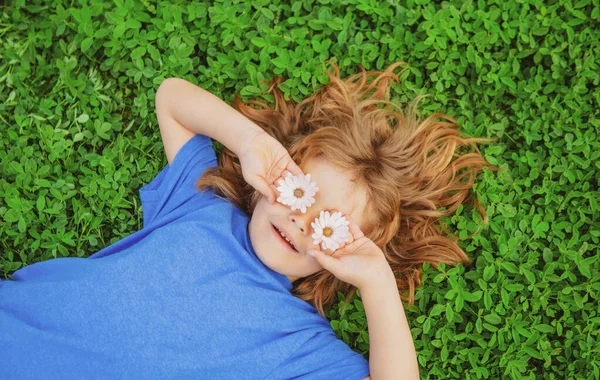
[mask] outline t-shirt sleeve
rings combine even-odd
[[[273,380],[297,378],[316,380],[362,380],[370,375],[369,362],[359,353],[354,351],[342,340],[337,337],[332,330],[327,332],[321,332],[301,345],[295,353],[281,364],[268,376],[263,380]]]
[[[143,212],[143,223],[145,228],[156,220],[162,218],[188,201],[199,193],[195,186],[196,182],[207,168],[218,165],[216,154],[212,146],[212,140],[207,135],[196,134],[191,138],[180,148],[171,164],[167,164],[155,177],[151,182],[139,189]]]

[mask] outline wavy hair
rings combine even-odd
[[[472,202],[488,224],[488,219],[482,206],[468,194],[477,175],[486,165],[492,170],[500,170],[483,159],[475,142],[495,142],[496,138],[468,138],[460,134],[455,118],[436,112],[422,121],[416,117],[416,107],[425,94],[417,97],[409,104],[406,118],[400,107],[389,101],[389,84],[400,76],[392,71],[407,62],[395,62],[382,72],[367,72],[359,65],[362,72],[343,80],[335,63],[328,60],[335,72],[327,72],[329,84],[298,104],[286,100],[277,85],[284,80],[278,76],[266,82],[275,100],[274,109],[260,101],[249,101],[245,105],[236,93],[234,108],[279,141],[298,165],[313,157],[322,156],[341,169],[355,173],[366,190],[371,218],[364,232],[383,252],[395,276],[401,298],[413,306],[415,290],[421,285],[422,264],[427,261],[436,268],[439,261],[451,266],[460,263],[471,265],[471,260],[456,243],[457,238],[439,221],[440,217],[452,214],[461,203]],[[216,165],[206,170],[196,184],[198,190],[212,188],[216,196],[228,200],[250,216],[262,195],[244,181],[238,157],[225,146]],[[347,294],[346,303],[356,291],[355,287],[338,279],[326,269],[296,280],[292,285],[292,294],[310,303],[325,317],[324,308],[330,307],[339,291]],[[253,108],[249,104],[259,105],[261,109]],[[443,236],[437,225],[449,236]],[[467,152],[469,146],[476,152]],[[401,295],[408,290],[408,296]]]

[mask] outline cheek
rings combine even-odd
[[[265,203],[267,204],[269,203],[267,198],[263,196],[259,197],[261,198],[253,198],[250,202],[254,201],[254,203],[250,203],[249,208],[252,215],[257,212],[259,212],[264,209]],[[251,205],[255,204],[254,205],[254,206]]]
[[[263,196],[261,196],[256,203],[255,209],[254,207],[255,212],[259,212],[264,214],[267,213],[270,205],[267,198]]]
[[[252,213],[251,221],[254,220],[254,223],[258,223],[263,224],[270,214],[272,210],[271,206],[266,197],[262,196],[257,202]]]
[[[268,199],[259,192],[255,190],[250,198],[250,209],[254,208],[252,207],[253,203],[255,208],[257,207],[259,203],[263,203],[266,201],[268,204]]]

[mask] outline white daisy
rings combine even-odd
[[[334,251],[340,247],[344,242],[349,242],[351,238],[348,227],[349,223],[340,211],[332,214],[327,211],[321,211],[320,216],[311,224],[315,232],[311,235],[314,240],[314,244],[321,244],[321,249],[324,250],[328,248]]]
[[[319,189],[316,187],[316,183],[310,181],[310,174],[297,176],[288,173],[285,180],[281,179],[277,182],[280,186],[276,189],[282,194],[277,199],[277,201],[285,205],[291,206],[292,210],[300,209],[302,213],[306,213],[306,208],[311,206],[315,201],[314,196]]]

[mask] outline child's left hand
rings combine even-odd
[[[386,259],[382,250],[370,239],[365,236],[358,226],[347,214],[342,215],[349,221],[350,243],[349,241],[329,255],[322,251],[317,249],[309,249],[307,253],[315,253],[314,259],[324,268],[330,272],[339,279],[356,287],[360,290],[389,276],[394,276],[390,266]]]

